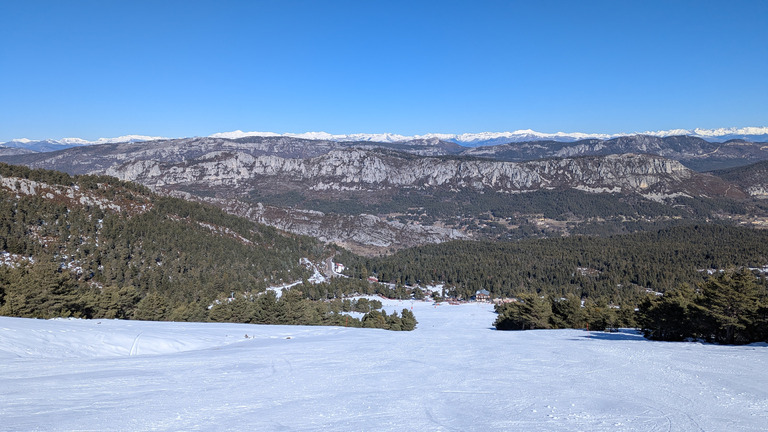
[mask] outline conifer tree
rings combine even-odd
[[[761,326],[759,312],[766,293],[760,293],[754,274],[746,270],[728,272],[705,283],[702,288],[704,313],[708,327],[708,333],[704,336],[720,343],[731,344],[739,344],[748,343],[754,340]]]
[[[552,316],[551,303],[535,294],[525,293],[517,296],[517,301],[504,304],[497,307],[498,317],[494,324],[498,330],[517,330],[540,329],[546,329],[550,328],[550,320]]]
[[[676,289],[669,291],[662,296],[655,296],[644,299],[639,306],[638,321],[646,337],[654,340],[681,341],[697,334],[697,322],[701,314],[701,309],[696,303],[699,297],[690,286],[681,286]]]

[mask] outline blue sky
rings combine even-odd
[[[24,137],[35,139],[73,137],[92,139],[130,134],[162,136],[197,136],[238,129],[246,131],[421,134],[518,130],[615,133],[682,128],[768,126],[768,1],[750,1],[364,1],[76,1],[0,0],[0,141]]]

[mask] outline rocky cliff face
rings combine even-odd
[[[633,135],[606,140],[590,139],[567,143],[552,141],[542,141],[515,143],[470,149],[461,153],[467,156],[474,156],[511,161],[522,161],[552,157],[561,157],[592,156],[629,153],[652,154],[679,161],[690,168],[701,171],[745,165],[759,161],[768,159],[768,147],[763,143],[756,143],[740,140],[733,140],[725,142],[710,142],[700,138],[688,136],[657,137],[644,135]]]
[[[364,150],[385,149],[422,156],[458,155],[505,161],[520,162],[550,158],[570,158],[582,156],[601,156],[626,153],[651,154],[679,161],[690,168],[700,171],[741,166],[768,159],[768,148],[767,144],[735,140],[720,143],[689,136],[660,137],[636,135],[605,140],[589,139],[574,142],[540,141],[520,142],[473,148],[468,148],[434,138],[392,143],[360,142],[341,142],[283,137],[252,137],[232,139],[206,137],[132,143],[92,145],[53,152],[22,155],[0,153],[0,160],[40,168],[56,169],[77,174],[104,170],[112,166],[130,161],[147,160],[170,163],[177,163],[202,157],[213,152],[242,153],[256,157],[269,155],[291,159],[308,159],[345,149],[357,149]]]
[[[204,138],[79,147],[57,152],[0,158],[9,162],[65,171],[71,174],[106,174],[147,185],[156,191],[211,202],[231,212],[294,233],[309,235],[327,241],[379,251],[462,238],[486,231],[499,238],[524,223],[538,231],[540,216],[522,215],[505,203],[510,196],[545,190],[575,190],[592,193],[609,192],[618,196],[640,196],[660,203],[679,196],[745,198],[743,188],[711,175],[695,172],[678,161],[652,155],[629,153],[557,158],[519,162],[494,159],[543,154],[564,156],[626,149],[660,151],[676,146],[681,153],[685,143],[649,137],[632,137],[607,141],[587,140],[575,143],[519,143],[515,146],[467,150],[476,157],[446,155],[457,151],[456,145],[434,139],[402,143],[343,143],[280,137],[251,137],[242,139]],[[569,228],[562,222],[574,209],[562,208],[554,227],[564,233]],[[651,220],[626,207],[619,219],[629,216],[642,221]],[[451,214],[446,208],[455,207],[454,197],[462,196],[463,211]],[[310,211],[324,208],[304,204],[335,203],[323,212]],[[386,207],[403,196],[396,211]],[[653,213],[652,217],[670,217],[666,211]],[[297,196],[302,204],[294,207],[291,200]],[[476,202],[483,202],[483,210],[475,210]],[[518,153],[504,153],[504,147]],[[479,219],[480,212],[491,218]],[[541,209],[540,203],[528,207]]]
[[[466,189],[512,193],[558,188],[575,188],[583,190],[634,193],[660,198],[667,194],[712,194],[720,192],[715,178],[689,170],[678,162],[654,156],[629,154],[598,157],[555,159],[518,163],[481,160],[409,157],[399,153],[353,149],[334,151],[316,158],[300,159],[252,155],[218,151],[207,154],[197,159],[176,164],[153,161],[136,161],[108,168],[104,173],[126,180],[135,181],[159,189],[200,184],[237,195],[255,187],[267,188],[276,193],[294,190],[313,191],[321,193],[356,191],[374,192],[395,189],[418,189],[443,188],[454,191]],[[739,191],[733,190],[731,194],[736,197]]]

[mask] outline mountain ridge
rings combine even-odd
[[[749,224],[763,217],[763,211],[741,202],[750,199],[744,187],[709,174],[698,172],[680,161],[651,153],[661,153],[703,163],[715,155],[721,164],[768,158],[761,145],[740,141],[714,144],[700,138],[635,136],[605,140],[585,140],[574,143],[536,142],[469,149],[434,138],[400,143],[340,142],[276,136],[230,139],[209,137],[77,147],[53,152],[0,157],[1,161],[76,174],[105,174],[141,183],[160,193],[211,203],[231,213],[293,233],[312,236],[323,241],[362,247],[365,253],[374,254],[427,243],[435,243],[464,238],[514,239],[535,236],[620,233],[683,220],[707,221],[714,219]]]
[[[429,133],[421,135],[404,135],[393,133],[368,133],[334,134],[323,132],[286,133],[262,132],[244,132],[240,130],[215,133],[207,136],[211,138],[222,138],[235,139],[251,137],[284,137],[343,142],[359,141],[364,142],[397,143],[409,141],[436,139],[455,143],[467,147],[471,147],[529,141],[541,141],[572,142],[587,139],[596,139],[607,140],[625,136],[644,135],[659,137],[666,137],[679,135],[696,137],[716,142],[723,142],[734,139],[740,139],[753,142],[768,141],[768,127],[732,127],[728,128],[704,129],[700,128],[690,129],[677,129],[624,133],[599,133],[565,132],[546,133],[527,129],[516,130],[511,132],[488,132],[452,134],[448,133]],[[89,140],[78,138],[69,138],[33,140],[25,138],[12,139],[6,142],[0,142],[0,146],[31,149],[37,151],[51,151],[75,146],[165,140],[173,139],[168,137],[137,135],[125,135],[120,137]]]

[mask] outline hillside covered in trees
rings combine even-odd
[[[292,235],[230,215],[217,208],[153,194],[145,187],[104,176],[71,176],[62,173],[0,164],[0,245],[3,263],[0,267],[0,315],[46,318],[62,316],[160,320],[203,321],[207,320],[285,324],[338,324],[340,308],[310,298],[299,290],[280,299],[273,295],[261,295],[268,286],[307,278],[312,274],[300,261],[304,258],[317,262],[333,251],[312,238]],[[401,317],[383,316],[372,309],[368,326],[412,329],[416,322],[403,324]],[[239,316],[229,311],[239,304],[235,298],[250,298],[249,314]],[[366,325],[365,320],[348,320],[348,325]]]
[[[444,284],[443,295],[469,300],[477,290],[487,289],[493,297],[514,297],[523,301],[500,307],[499,328],[532,328],[641,326],[647,328],[650,336],[665,339],[680,334],[679,330],[654,332],[652,312],[668,307],[666,296],[647,300],[648,296],[710,284],[710,273],[731,268],[765,268],[768,264],[768,231],[710,223],[669,227],[653,231],[604,237],[576,236],[508,242],[457,241],[402,250],[390,256],[362,257],[304,236],[293,235],[228,214],[214,207],[157,195],[142,186],[103,176],[72,176],[56,172],[0,164],[0,244],[3,264],[0,268],[0,314],[44,318],[63,316],[163,320],[216,321],[276,324],[319,324],[363,326],[404,330],[413,329],[416,320],[408,310],[390,316],[374,307],[346,304],[345,296],[377,294],[392,298],[425,298],[424,285]],[[301,262],[319,262],[331,256],[347,265],[347,278],[334,278],[323,283],[309,282],[312,271]],[[278,296],[266,288],[292,281],[304,281]],[[715,333],[688,329],[682,333],[716,340],[723,339]],[[755,278],[759,298],[764,298],[765,277]],[[523,323],[503,319],[522,315],[535,317]],[[363,319],[349,318],[344,312],[364,312]],[[695,303],[703,293],[696,291],[685,300]],[[367,282],[372,275],[388,285]],[[743,340],[729,334],[726,340]],[[700,315],[692,314],[690,320],[700,320]]]
[[[510,242],[479,242],[459,241],[407,249],[387,257],[363,258],[348,254],[343,259],[349,268],[348,273],[355,277],[376,276],[379,280],[405,285],[444,282],[449,293],[467,299],[480,289],[488,289],[492,296],[505,297],[523,293],[551,294],[560,297],[572,294],[580,298],[602,299],[617,304],[636,304],[649,290],[663,292],[683,284],[692,284],[704,281],[708,270],[735,267],[761,268],[768,264],[768,231],[713,224],[674,227],[656,231],[604,237],[577,236]]]
[[[496,307],[498,317],[494,325],[501,330],[516,330],[562,328],[614,329],[620,327],[640,327],[649,338],[664,340],[702,339],[722,343],[748,343],[768,339],[768,281],[765,276],[768,265],[768,231],[713,224],[674,227],[650,232],[601,237],[580,236],[512,242],[454,242],[408,249],[387,257],[363,258],[350,255],[343,257],[350,263],[348,273],[354,277],[364,278],[370,275],[399,286],[444,283],[446,295],[469,299],[479,290],[488,290],[493,297],[507,299]]]

